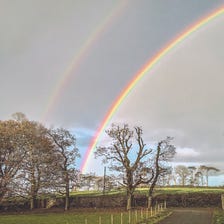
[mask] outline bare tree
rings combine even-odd
[[[194,166],[189,166],[187,167],[190,173],[190,185],[193,186],[194,186],[194,182],[195,178],[194,179],[195,173],[195,171],[198,169]]]
[[[25,114],[21,112],[17,112],[13,114],[12,113],[12,118],[16,121],[20,122],[27,121],[28,120]]]
[[[187,179],[190,175],[190,173],[187,167],[183,165],[179,165],[175,167],[175,172],[176,174],[179,178],[182,186],[185,186],[187,182]]]
[[[159,179],[169,175],[171,167],[169,165],[168,167],[168,162],[174,157],[175,153],[176,153],[175,148],[170,142],[172,139],[171,137],[167,137],[166,139],[159,142],[157,146],[155,151],[155,155],[152,160],[153,161],[152,166],[148,169],[150,172],[152,177],[148,180],[150,180],[150,184],[148,196],[148,208],[150,208],[151,207],[152,199],[153,192],[156,185]]]
[[[77,178],[77,174],[76,165],[75,163],[77,158],[81,157],[80,156],[78,148],[76,146],[76,138],[67,130],[63,128],[56,128],[58,129],[53,129],[49,130],[48,135],[52,138],[54,145],[55,149],[55,153],[57,156],[58,177],[58,181],[59,189],[65,189],[60,193],[65,193],[65,210],[68,210],[70,206],[69,204],[69,200],[70,190],[71,186],[70,183]]]
[[[203,180],[203,176],[202,172],[198,170],[195,174],[194,179],[194,183],[198,186],[203,186],[204,181]]]
[[[209,175],[211,171],[216,172],[217,172],[220,170],[218,169],[217,168],[203,165],[202,164],[199,168],[199,171],[200,169],[202,173],[204,173],[206,180],[206,185],[208,188],[209,184]]]
[[[91,173],[81,174],[80,177],[80,181],[79,179],[80,185],[83,189],[84,186],[85,189],[89,191],[90,189],[95,187],[96,185],[97,179],[99,178],[97,178],[95,173],[89,172]]]
[[[139,185],[144,181],[141,175],[143,171],[147,156],[152,153],[152,149],[147,148],[143,141],[142,134],[142,129],[139,127],[135,127],[132,131],[127,124],[121,126],[112,124],[111,128],[106,131],[107,135],[112,139],[111,146],[104,146],[98,147],[95,153],[96,157],[100,156],[103,157],[103,162],[109,163],[109,169],[116,171],[123,174],[123,181],[122,185],[125,186],[127,193],[127,210],[131,209],[132,205],[132,200],[134,191],[138,185]]]

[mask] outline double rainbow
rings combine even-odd
[[[148,72],[153,68],[158,61],[166,55],[176,46],[181,42],[183,42],[186,38],[199,29],[204,26],[211,21],[220,16],[224,13],[224,7],[222,7],[217,10],[204,17],[191,26],[183,32],[170,42],[144,65],[141,70],[140,70],[123,90],[118,97],[111,106],[110,110],[108,112],[101,123],[95,134],[95,135],[92,139],[86,152],[81,166],[81,173],[85,173],[88,163],[93,152],[102,133],[105,129],[113,116],[121,104],[136,85],[146,74],[150,74]]]

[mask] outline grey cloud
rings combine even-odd
[[[224,97],[223,85],[224,79],[223,73],[224,67],[221,61],[223,57],[223,51],[219,49],[221,47],[224,33],[221,28],[223,17],[210,24],[210,28],[200,31],[200,30],[183,43],[178,46],[156,65],[154,69],[147,74],[140,82],[128,97],[126,101],[122,106],[115,117],[122,118],[133,123],[136,121],[146,130],[148,137],[155,138],[153,135],[159,138],[167,136],[173,136],[176,146],[182,148],[186,147],[191,148],[196,152],[198,152],[198,156],[194,156],[176,157],[176,161],[213,163],[218,164],[223,156],[224,139],[223,132],[223,121],[224,107],[222,101]]]
[[[11,114],[18,111],[24,112],[30,119],[41,120],[43,113],[51,100],[59,81],[63,76],[68,66],[72,64],[83,46],[92,38],[97,30],[121,1],[71,1],[48,0],[42,1],[18,0],[11,2],[7,0],[2,0],[0,11],[0,98],[1,106],[0,119],[8,119]],[[69,82],[57,98],[46,123],[50,125],[63,126],[71,128],[77,127],[88,130],[97,130],[112,104],[123,89],[144,64],[169,41],[175,37],[178,33],[209,12],[224,4],[223,0],[212,1],[208,0],[190,0],[185,2],[178,0],[165,1],[161,0],[145,0],[141,1],[128,1],[122,10],[98,33],[90,46],[82,56],[77,68],[71,69],[71,74]],[[122,104],[117,114],[113,119],[126,122],[138,123],[145,129],[145,135],[152,139],[170,135],[176,137],[175,142],[180,148],[188,147],[200,152],[204,150],[207,160],[210,148],[221,150],[223,143],[222,115],[224,111],[222,104],[223,92],[222,84],[223,58],[222,42],[224,35],[218,21],[205,27],[212,32],[205,30],[203,38],[199,35],[176,48],[170,55],[159,62],[150,75],[145,77]],[[80,145],[83,149],[87,147],[91,137],[88,132]]]

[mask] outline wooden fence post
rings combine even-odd
[[[121,220],[120,224],[123,224],[123,213],[121,213]]]
[[[113,214],[111,214],[111,224],[113,224]]]
[[[138,215],[137,212],[139,211],[135,210],[135,219],[137,224],[138,219]]]
[[[222,208],[224,211],[224,194],[221,194],[221,200]]]

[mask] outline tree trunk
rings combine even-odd
[[[65,211],[69,210],[69,205],[70,207],[69,202],[69,197],[66,192],[65,203]]]
[[[201,183],[203,187],[204,185],[204,177],[202,175],[201,179]]]
[[[65,211],[69,210],[70,205],[69,200],[69,180],[68,173],[66,173],[66,184],[65,189],[66,187],[65,191],[66,189],[65,202],[65,209],[64,207]]]
[[[152,195],[149,195],[148,198],[148,208],[149,210],[152,206]]]
[[[32,210],[36,208],[37,194],[35,193],[31,195],[30,202],[30,210]]]
[[[207,170],[206,177],[206,185],[208,188],[208,172]]]
[[[182,176],[182,186],[185,186],[185,176]]]
[[[3,199],[4,195],[5,194],[1,194],[0,192],[0,204]]]
[[[32,197],[30,200],[30,210],[33,210],[35,207],[35,199]]]
[[[129,192],[128,191],[127,198],[127,210],[131,210],[132,206],[132,194]]]
[[[0,189],[0,204],[1,202],[2,201],[4,197],[7,192],[7,189],[5,185],[3,186],[1,186]]]
[[[31,186],[30,199],[30,208],[32,211],[35,207],[35,204],[37,196],[37,190],[35,185],[35,181],[33,181],[34,183],[33,182]]]

